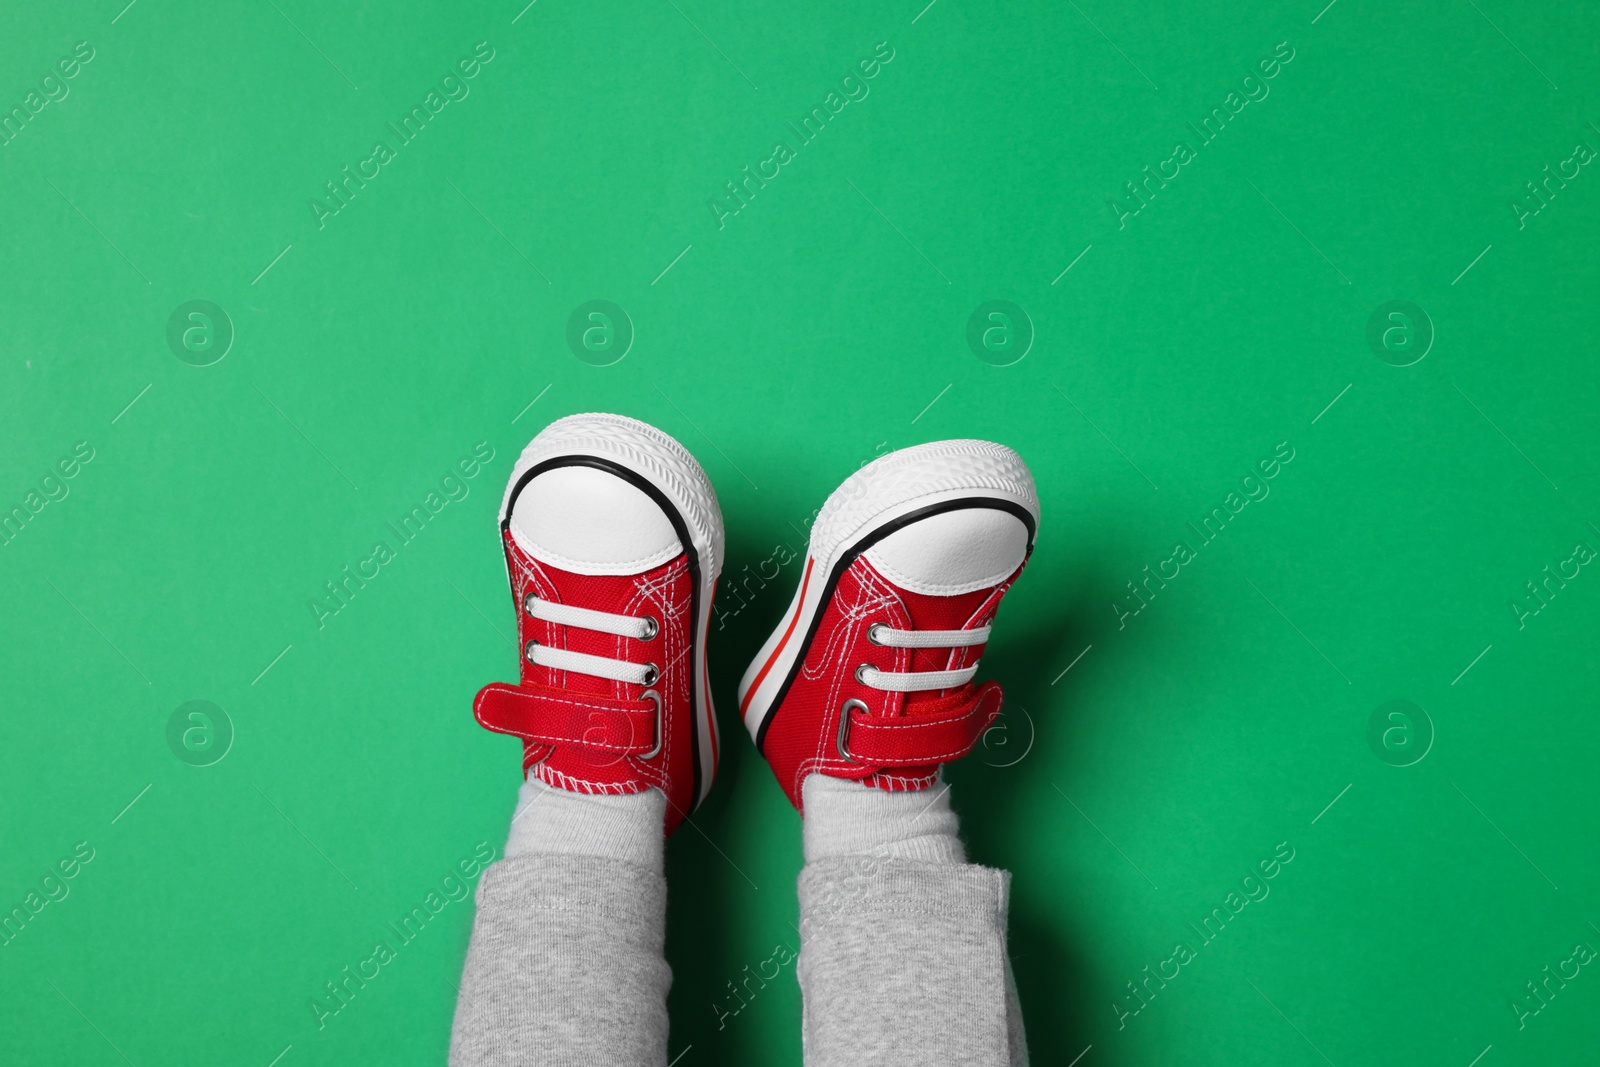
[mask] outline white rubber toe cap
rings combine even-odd
[[[919,509],[951,501],[985,498],[1010,503],[1031,517],[1036,528],[1040,506],[1031,473],[1017,452],[998,443],[969,439],[955,439],[913,446],[882,456],[853,473],[828,498],[812,526],[809,551],[819,562],[831,561],[836,553],[856,542],[873,529]]]
[[[953,596],[997,585],[1020,567],[1027,556],[1029,537],[1027,526],[1014,514],[989,507],[973,507],[939,513],[900,528],[863,553],[877,571],[901,588],[924,595]]]
[[[638,574],[669,561],[684,551],[669,518],[646,493],[618,476],[593,467],[577,465],[556,467],[539,474],[517,494],[510,517],[510,531],[517,544],[537,560],[569,572],[592,575]]]

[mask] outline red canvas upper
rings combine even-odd
[[[636,575],[578,575],[537,561],[521,549],[507,531],[504,540],[519,624],[519,650],[531,639],[544,646],[658,666],[661,675],[652,686],[632,684],[534,664],[522,655],[520,685],[496,683],[482,688],[474,703],[474,715],[485,728],[523,738],[525,773],[555,787],[583,793],[637,793],[655,785],[667,795],[666,833],[671,833],[694,805],[696,793],[694,754],[692,631],[692,580],[686,553]],[[617,614],[655,617],[660,627],[654,638],[644,641],[536,619],[523,610],[524,597],[531,592],[540,600]],[[650,690],[661,696],[659,730],[655,703],[643,695]],[[714,766],[704,766],[700,773],[712,775]]]
[[[950,670],[970,666],[981,656],[984,647],[909,649],[882,646],[869,640],[868,630],[878,623],[898,630],[971,630],[991,623],[1002,597],[1022,568],[995,586],[955,596],[928,596],[900,588],[877,571],[865,556],[858,557],[843,573],[804,652],[798,672],[778,706],[771,710],[761,749],[789,800],[800,809],[802,781],[813,772],[857,780],[889,790],[917,790],[934,783],[939,766],[968,752],[999,713],[1002,693],[997,683],[967,684],[950,689],[910,693],[882,691],[858,681],[854,675],[862,663],[890,672]],[[866,705],[866,711],[853,707],[844,740],[849,759],[839,754],[841,708],[853,698]],[[806,634],[795,632],[790,639],[803,640]]]

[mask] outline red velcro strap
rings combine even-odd
[[[514,735],[542,744],[579,746],[622,755],[644,755],[658,748],[658,705],[653,701],[628,701],[594,695],[578,695],[561,691],[494,683],[481,689],[474,700],[474,715],[480,724],[491,731]]]
[[[841,733],[841,748],[849,759],[862,764],[886,768],[927,766],[946,762],[968,754],[1001,711],[1002,693],[997,683],[987,682],[977,690],[971,699],[951,709],[923,714],[893,717],[860,714],[856,709],[850,710],[848,726]]]

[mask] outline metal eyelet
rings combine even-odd
[[[534,592],[530,591],[523,596],[522,605],[524,610],[529,616],[534,616],[533,603],[538,599]]]
[[[864,685],[868,684],[863,677],[864,672],[868,670],[876,670],[871,664],[864,663],[857,667],[854,673],[854,677],[857,682]]]
[[[525,659],[531,663],[536,663],[533,655],[533,651],[539,644],[536,640],[530,639],[525,644],[523,652]]]
[[[881,646],[883,643],[879,637],[880,631],[888,629],[884,624],[879,623],[868,626],[867,637],[872,644]]]
[[[662,748],[664,737],[662,714],[662,703],[660,695],[654,690],[647,690],[640,698],[650,700],[655,704],[656,712],[656,742],[653,749],[637,757],[642,760],[650,760],[659,754]]]
[[[645,664],[646,672],[641,684],[647,686],[652,686],[659,680],[660,674],[660,669],[654,662]]]
[[[852,698],[845,701],[840,710],[840,723],[836,743],[837,750],[840,757],[848,762],[856,763],[847,750],[847,745],[850,723],[850,713],[853,708],[858,708],[864,712],[871,712],[865,702]]]
[[[645,624],[645,632],[639,639],[645,641],[651,641],[658,635],[660,627],[657,619],[652,616],[647,616],[642,620]]]

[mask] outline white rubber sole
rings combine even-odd
[[[1038,498],[1031,473],[1019,455],[1005,446],[981,440],[961,439],[919,445],[893,452],[864,466],[830,494],[813,525],[801,582],[787,611],[745,672],[737,691],[744,724],[759,748],[764,726],[786,689],[808,642],[817,617],[831,597],[844,566],[888,531],[927,512],[963,506],[1002,506],[1029,516],[1030,543],[1039,518]]]
[[[724,525],[715,492],[703,469],[688,451],[670,435],[644,422],[615,414],[587,413],[568,416],[549,424],[526,446],[513,468],[502,501],[499,518],[502,529],[509,519],[513,495],[535,467],[575,457],[594,459],[626,469],[661,494],[681,518],[699,568],[693,689],[700,784],[695,804],[702,802],[711,789],[718,761],[719,741],[707,670],[706,648],[714,589],[724,558]]]

